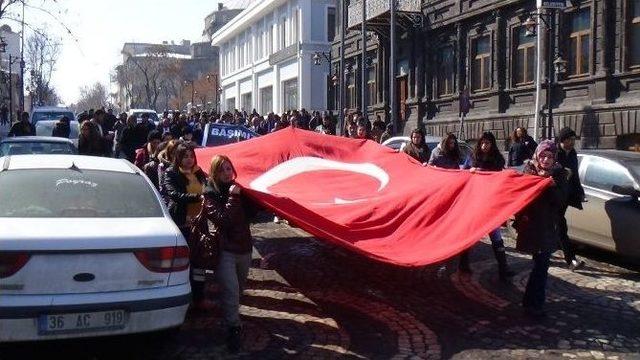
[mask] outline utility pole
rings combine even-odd
[[[21,23],[22,27],[21,36],[21,49],[20,72],[20,111],[23,112],[25,108],[24,107],[24,71],[25,67],[24,54],[25,32],[25,1],[22,1],[22,14]]]
[[[13,113],[12,115],[13,110],[12,81],[12,62],[16,59],[12,59],[12,55],[10,53],[9,58],[9,122],[10,126],[12,123]]]
[[[367,83],[367,55],[366,32],[366,23],[367,19],[366,8],[366,0],[362,0],[362,11],[361,34],[361,96],[362,110],[364,118],[368,120],[367,101],[366,99],[367,91],[366,87]]]
[[[345,4],[346,0],[340,0],[340,52],[339,81],[339,133],[337,130],[336,134],[343,135],[344,127],[344,121],[345,115],[344,111],[345,105],[345,83],[346,79],[345,74],[345,53],[344,46],[345,42],[346,22],[346,15],[347,9]]]
[[[536,80],[535,103],[534,125],[533,134],[533,138],[538,142],[538,132],[540,121],[541,106],[540,104],[542,76],[542,58],[541,54],[542,44],[542,38],[538,35],[536,39]],[[536,25],[536,33],[541,35],[542,26],[542,22],[538,21]],[[541,8],[538,8],[538,17],[542,16],[541,15]]]
[[[389,0],[390,4],[390,50],[389,73],[389,91],[390,113],[390,119],[393,125],[393,135],[397,134],[398,128],[396,112],[395,86],[396,86],[395,80],[396,62],[395,64],[396,42],[395,44],[396,36],[396,0]]]
[[[553,125],[552,94],[552,86],[554,75],[554,68],[553,64],[554,60],[554,50],[553,33],[552,24],[554,20],[553,17],[554,12],[550,9],[548,9],[548,16],[549,26],[547,26],[548,47],[547,50],[547,71],[548,75],[547,82],[547,106],[548,110],[547,127],[547,133],[546,138],[550,140],[553,136]]]

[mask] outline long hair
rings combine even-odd
[[[459,162],[461,158],[461,154],[456,135],[450,132],[441,140],[440,146],[440,150],[442,154],[448,157],[451,157],[458,160]],[[448,149],[448,143],[450,139],[454,140],[455,145],[453,150]]]
[[[527,132],[526,128],[521,127],[517,127],[512,133],[511,138],[512,143],[521,142],[527,134]],[[522,132],[522,138],[518,137],[517,132],[519,130],[523,131]]]
[[[171,139],[173,140],[169,140],[163,150],[158,153],[158,158],[173,164],[175,156],[175,150],[177,146],[182,143],[180,141],[176,139]]]
[[[494,160],[504,158],[500,152],[498,148],[495,136],[490,132],[484,132],[480,138],[477,142],[474,149],[474,155],[475,159],[480,159],[484,158],[485,154],[481,151],[481,144],[483,140],[487,140],[491,143],[491,147],[487,155],[487,159]]]
[[[193,155],[194,159],[194,167],[198,166],[197,165],[197,159],[195,156],[195,152],[193,147],[189,145],[182,143],[181,143],[176,147],[174,155],[173,164],[173,165],[175,169],[179,169],[181,164],[183,160],[189,152]]]
[[[420,147],[424,147],[426,146],[425,141],[425,135],[424,131],[420,128],[416,128],[412,130],[410,137],[410,144],[414,145],[413,144],[413,140],[412,139],[414,134],[416,133],[420,135],[420,138],[421,140],[419,145],[416,146]]]
[[[234,180],[236,176],[237,178],[237,173],[233,164],[227,155],[215,155],[211,161],[210,166],[209,177],[208,175],[210,185],[212,186],[217,193],[220,193],[220,185],[217,180],[217,175],[221,170],[224,163],[228,162],[232,169],[234,176]]]

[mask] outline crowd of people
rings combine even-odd
[[[214,157],[205,172],[197,163],[195,149],[201,142],[205,125],[210,122],[242,125],[259,134],[267,134],[290,126],[336,136],[336,118],[329,112],[288,111],[281,116],[271,113],[263,117],[255,111],[251,113],[236,111],[222,114],[165,112],[156,125],[146,113],[139,118],[122,113],[116,117],[110,110],[99,109],[79,114],[80,132],[78,146],[80,154],[126,158],[140,168],[158,189],[174,221],[187,240],[191,238],[194,219],[204,216],[210,222],[209,235],[220,239],[221,252],[216,262],[216,274],[221,291],[221,302],[224,320],[228,328],[228,347],[235,352],[241,345],[241,326],[239,314],[240,296],[246,280],[251,260],[252,240],[248,222],[256,212],[257,206],[243,196],[241,187],[234,181],[237,174],[230,159],[222,155]],[[581,268],[585,262],[578,261],[568,237],[565,215],[568,206],[582,208],[584,193],[578,177],[578,161],[574,147],[576,135],[569,127],[561,130],[556,142],[545,140],[539,144],[521,127],[513,132],[507,160],[501,153],[494,134],[485,131],[477,141],[471,157],[466,160],[454,133],[446,134],[437,147],[430,149],[425,142],[425,132],[421,129],[413,130],[403,152],[426,166],[450,169],[466,168],[470,171],[501,171],[507,167],[522,166],[524,173],[553,179],[553,185],[515,216],[514,227],[517,231],[516,248],[533,256],[533,265],[522,303],[527,314],[536,317],[544,316],[545,289],[551,254],[559,248],[563,250],[566,263],[573,271]],[[378,117],[372,122],[356,111],[345,118],[342,136],[383,142],[393,135],[392,128]],[[194,307],[203,311],[209,311],[214,305],[204,295],[204,276],[207,265],[198,258],[192,258],[191,279]],[[508,266],[504,243],[499,228],[488,233],[497,263],[499,279],[507,280],[515,274]],[[26,112],[11,130],[12,136],[33,135],[33,127]],[[62,118],[55,126],[52,136],[69,137],[69,118]],[[468,249],[459,256],[458,271],[472,272]]]
[[[553,179],[553,185],[515,216],[513,227],[517,230],[516,249],[532,255],[534,264],[526,288],[522,304],[526,313],[534,317],[545,317],[544,307],[546,283],[551,254],[561,248],[567,265],[572,270],[578,270],[586,264],[577,259],[573,246],[569,239],[565,214],[569,205],[581,210],[585,195],[578,174],[578,161],[575,147],[576,133],[568,127],[560,130],[556,142],[546,139],[539,144],[522,128],[518,128],[513,132],[508,162],[499,150],[494,134],[485,131],[477,141],[469,163],[465,161],[456,136],[450,133],[443,137],[439,145],[432,152],[424,141],[424,133],[420,128],[412,131],[409,144],[402,151],[427,166],[431,166],[449,169],[465,168],[472,172],[479,171],[501,171],[508,166],[522,166],[524,173]],[[505,248],[499,227],[488,234],[498,266],[499,279],[506,280],[514,275],[507,263]],[[458,269],[462,272],[471,272],[469,261],[469,250],[460,255]]]

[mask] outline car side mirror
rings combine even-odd
[[[617,194],[629,196],[633,197],[637,199],[640,197],[640,191],[636,189],[632,186],[623,186],[615,185],[612,187],[612,191]]]

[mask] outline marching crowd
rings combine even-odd
[[[239,315],[240,298],[251,262],[252,239],[248,222],[256,212],[257,206],[244,196],[241,187],[233,181],[237,175],[229,157],[216,155],[204,170],[197,162],[194,150],[201,142],[205,125],[210,122],[243,125],[261,135],[291,126],[336,136],[336,123],[331,112],[289,111],[281,116],[271,113],[266,116],[237,111],[222,114],[165,112],[156,125],[146,113],[141,118],[123,113],[116,117],[111,110],[98,109],[82,113],[78,118],[80,125],[78,148],[80,154],[126,158],[144,171],[159,191],[174,221],[187,240],[191,249],[191,279],[194,307],[203,311],[209,311],[214,305],[204,296],[204,277],[206,270],[216,263],[216,275],[221,292],[221,305],[225,324],[228,328],[228,347],[237,352],[241,343],[241,325]],[[494,134],[486,132],[478,139],[471,156],[466,159],[455,135],[451,133],[444,136],[437,147],[430,149],[425,142],[423,129],[412,130],[409,143],[401,150],[426,166],[454,169],[465,168],[471,171],[501,171],[508,166],[522,166],[524,173],[553,179],[553,185],[515,216],[514,228],[518,231],[516,248],[532,255],[534,264],[524,293],[523,304],[526,313],[534,317],[544,317],[545,289],[551,254],[560,248],[571,270],[580,269],[585,263],[577,260],[568,236],[565,215],[568,205],[582,209],[584,193],[578,177],[578,161],[574,147],[576,135],[570,128],[560,130],[556,143],[546,139],[539,144],[521,127],[513,132],[507,160],[501,153]],[[367,139],[382,143],[393,135],[392,128],[377,117],[373,123],[357,112],[346,117],[342,134],[352,138]],[[515,274],[508,265],[501,232],[499,227],[489,234],[501,279],[507,280]],[[12,127],[10,136],[33,135],[33,129],[25,112],[21,120]],[[70,119],[62,118],[55,126],[52,136],[69,137]],[[471,272],[468,250],[460,255],[458,269],[463,272]]]

